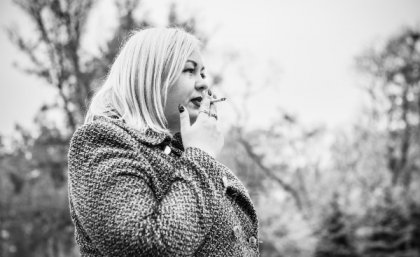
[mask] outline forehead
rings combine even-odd
[[[194,50],[191,54],[187,59],[187,63],[189,61],[196,63],[198,66],[203,67],[204,65],[201,53],[197,50]]]

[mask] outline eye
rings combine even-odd
[[[206,74],[202,73],[200,74],[203,80],[204,79],[206,78]]]
[[[194,73],[194,69],[192,68],[186,68],[183,70],[183,72],[192,73],[190,74]]]

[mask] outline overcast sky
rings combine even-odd
[[[354,57],[368,47],[385,40],[396,33],[405,26],[420,26],[420,0],[351,0],[346,1],[328,0],[315,1],[311,0],[211,0],[184,0],[179,2],[183,13],[197,15],[203,27],[216,31],[211,39],[214,47],[229,48],[241,51],[252,60],[256,71],[261,64],[260,70],[267,69],[264,65],[270,61],[281,69],[276,85],[278,89],[274,101],[281,103],[283,108],[297,115],[305,124],[325,124],[329,127],[345,126],[355,121],[361,105],[362,93],[358,87],[360,79],[354,68]],[[50,101],[55,96],[54,92],[40,81],[17,71],[12,65],[13,61],[21,62],[22,57],[7,39],[5,33],[0,33],[0,56],[1,82],[0,91],[1,115],[0,134],[8,134],[12,131],[14,122],[28,126],[41,102]],[[112,0],[102,0],[89,25],[91,36],[83,43],[93,51],[97,41],[106,37],[110,32],[113,26],[112,18],[115,14],[108,8]],[[18,8],[11,4],[11,0],[1,0],[0,5],[0,26],[4,27],[15,23],[26,33],[30,33],[31,25]],[[163,0],[159,1],[143,0],[145,7],[158,23],[165,15],[163,6],[171,1]]]

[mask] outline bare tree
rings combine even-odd
[[[90,84],[92,77],[84,68],[81,56],[81,42],[89,14],[94,4],[93,0],[80,1],[60,0],[31,1],[23,0],[16,0],[15,2],[26,14],[33,22],[35,26],[35,38],[31,39],[20,34],[16,30],[8,29],[10,38],[18,47],[23,53],[27,55],[31,63],[29,67],[21,68],[26,72],[37,76],[43,79],[50,85],[57,89],[61,102],[58,107],[63,110],[66,116],[67,124],[71,131],[75,129],[76,125],[80,123],[82,118],[81,114],[91,91]]]
[[[414,156],[419,154],[419,149],[420,103],[420,31],[412,29],[405,29],[403,32],[390,39],[384,47],[379,49],[371,49],[357,59],[358,68],[373,78],[373,83],[371,83],[367,89],[372,99],[377,105],[382,117],[386,117],[384,121],[386,125],[388,133],[388,140],[387,153],[388,167],[392,174],[392,180],[393,184],[401,183],[407,187],[409,185],[412,174],[419,171],[418,163],[412,161]]]

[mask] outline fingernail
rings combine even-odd
[[[211,96],[212,96],[212,93],[210,89],[208,91],[208,95]]]
[[[178,106],[178,109],[180,113],[184,112],[185,109],[184,108],[180,103]]]

